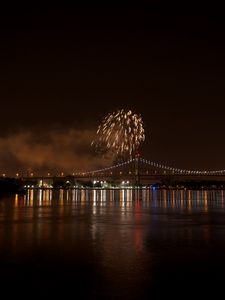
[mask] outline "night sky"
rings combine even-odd
[[[92,155],[88,138],[94,132],[104,116],[117,109],[126,108],[142,115],[146,134],[146,140],[141,149],[142,155],[149,159],[179,168],[198,169],[225,169],[225,120],[224,116],[225,104],[225,23],[218,11],[209,7],[194,10],[188,9],[175,10],[171,7],[138,7],[134,6],[119,8],[75,8],[56,5],[51,7],[21,7],[3,10],[0,23],[0,97],[1,101],[0,136],[0,172],[12,172],[25,168],[40,170],[54,169],[70,171],[72,167],[87,168],[92,164]]]

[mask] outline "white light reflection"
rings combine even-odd
[[[97,192],[94,188],[93,193],[93,202],[92,211],[93,215],[96,215],[97,209],[96,205],[97,207]]]
[[[121,207],[124,208],[125,206],[125,190],[124,189],[120,191],[120,199]]]
[[[97,192],[94,188],[93,193],[93,206],[96,206],[97,195],[96,194]]]
[[[72,202],[75,202],[76,200],[76,190],[74,188],[72,191]]]
[[[106,202],[106,190],[104,189],[105,190],[101,190],[101,202],[103,205],[103,202]]]
[[[42,205],[43,195],[43,190],[41,189],[39,189],[38,194],[39,205]]]
[[[130,206],[131,206],[133,197],[132,190],[127,190],[127,205]]]

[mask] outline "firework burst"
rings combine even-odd
[[[131,110],[122,109],[115,112],[108,114],[103,120],[101,124],[100,124],[96,133],[96,139],[92,143],[96,148],[102,152],[111,152],[117,156],[123,156],[127,155],[131,156],[135,154],[139,147],[141,143],[145,140],[145,136],[142,119],[141,115],[133,114]]]

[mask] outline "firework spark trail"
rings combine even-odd
[[[96,139],[92,143],[96,148],[103,151],[103,152],[110,151],[118,156],[123,156],[127,154],[131,156],[136,153],[141,143],[145,140],[145,136],[142,119],[140,115],[133,114],[131,110],[126,111],[124,108],[115,112],[109,114],[104,118],[102,122],[99,126],[96,133]]]

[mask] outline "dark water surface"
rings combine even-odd
[[[27,299],[37,295],[42,297],[57,295],[61,297],[76,299],[161,299],[162,295],[179,299],[189,297],[213,295],[223,297],[225,288],[225,191],[190,191],[114,190],[72,190],[68,191],[30,190],[26,194],[0,198],[0,254],[1,290],[9,294],[14,293]],[[28,293],[28,289],[33,291]]]

